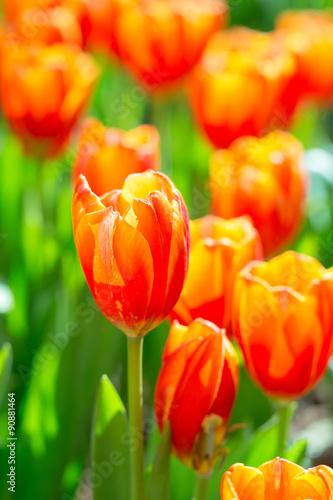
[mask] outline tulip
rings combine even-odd
[[[82,52],[78,47],[71,46],[64,44],[55,44],[51,46],[11,44],[7,42],[3,48],[3,52],[0,62],[0,97],[3,112],[15,132],[21,140],[27,153],[42,157],[58,155],[64,146],[73,127],[80,116],[90,96],[98,74],[97,68],[91,56]],[[47,99],[43,97],[47,88]]]
[[[163,363],[157,382],[155,394],[155,413],[161,433],[169,420],[171,429],[172,449],[175,455],[187,465],[200,474],[209,472],[220,455],[222,446],[222,441],[225,436],[239,382],[239,369],[237,356],[233,346],[225,334],[225,330],[220,330],[216,325],[201,319],[197,319],[188,326],[182,326],[176,320],[172,325],[163,356]]]
[[[247,214],[251,217],[262,239],[265,255],[271,255],[287,245],[294,237],[303,218],[306,192],[306,175],[303,163],[303,147],[294,137],[286,132],[277,130],[260,139],[252,137],[243,137],[234,142],[228,149],[215,152],[212,157],[210,168],[210,183],[213,209],[216,214],[227,219]]]
[[[295,104],[289,91],[296,71],[296,63],[293,57],[274,34],[255,31],[242,27],[237,27],[214,34],[208,43],[199,63],[194,70],[189,81],[189,93],[194,113],[199,124],[213,145],[219,148],[226,148],[237,138],[244,135],[259,136],[270,130],[288,126]]]
[[[235,285],[233,312],[233,325],[235,334],[243,354],[247,371],[254,381],[266,394],[279,401],[287,402],[300,397],[313,388],[324,373],[333,351],[333,270],[327,270],[312,257],[289,251],[278,256],[266,263],[253,261],[244,268],[239,275]]]
[[[225,220],[212,215],[190,222],[191,246],[188,276],[181,296],[171,314],[171,319],[177,319],[183,324],[187,325],[199,317],[214,323],[220,328],[224,328],[230,333],[231,310],[234,282],[237,273],[250,261],[263,259],[263,253],[261,241],[257,231],[248,217],[242,217],[229,220]]]
[[[171,86],[176,83],[187,73],[191,70],[200,57],[211,34],[225,24],[227,15],[227,6],[224,1],[214,0],[144,0],[113,0],[111,3],[113,10],[111,39],[114,52],[118,55],[120,59],[134,74],[144,87],[151,91]]]
[[[333,99],[333,65],[326,63],[333,59],[333,13],[330,11],[322,11],[306,10],[304,11],[286,11],[278,17],[276,25],[278,30],[284,36],[286,47],[294,56],[297,62],[297,80],[296,84],[300,97],[310,97],[324,102]]]
[[[333,471],[329,466],[322,465],[306,470],[299,466],[291,462],[276,457],[275,459],[264,464],[257,468],[247,467],[242,464],[235,464],[223,475],[221,485],[221,500],[303,500],[332,500],[333,496]]]
[[[3,0],[5,16],[8,21],[19,27],[19,35],[24,36],[28,39],[43,38],[48,30],[47,27],[52,26],[54,31],[59,30],[61,37],[66,37],[63,39],[78,42],[77,36],[85,48],[91,29],[91,22],[88,9],[85,0]],[[80,28],[80,34],[77,34],[77,24]],[[47,37],[53,36],[47,33]]]
[[[166,175],[157,172],[147,171],[143,173],[130,175],[125,181],[122,190],[116,190],[98,198],[92,191],[83,175],[78,178],[75,188],[72,207],[73,215],[74,237],[81,264],[91,291],[99,308],[106,317],[127,335],[132,337],[143,336],[166,318],[176,303],[183,287],[188,266],[189,230],[187,209],[181,195]]]
[[[149,169],[160,170],[160,137],[156,128],[148,125],[142,125],[128,132],[112,128],[107,129],[97,119],[89,118],[83,123],[73,172],[74,182],[83,173],[91,189],[98,197],[115,189],[121,189],[127,176],[134,173],[139,173]]]

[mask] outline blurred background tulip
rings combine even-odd
[[[127,132],[113,128],[105,128],[100,121],[89,117],[83,124],[81,130],[78,149],[74,165],[73,175],[74,181],[83,173],[92,191],[98,196],[102,195],[115,189],[121,189],[127,176],[134,173],[140,173],[148,169],[159,170],[160,166],[160,153],[159,149],[160,141],[159,132],[154,126],[142,125]]]
[[[262,239],[265,255],[272,255],[292,241],[299,229],[304,214],[307,178],[304,165],[303,148],[300,142],[287,132],[275,131],[260,139],[248,136],[240,138],[233,143],[228,149],[216,151],[212,157],[210,167],[210,185],[213,209],[216,214],[227,219],[247,214],[251,217]]]
[[[329,10],[325,11],[306,10],[304,11],[285,11],[278,18],[276,22],[276,27],[282,34],[285,39],[285,44],[288,49],[294,56],[297,62],[297,77],[295,85],[299,94],[300,98],[313,98],[322,102],[333,100],[333,67],[327,62],[333,59],[333,11]]]
[[[243,217],[227,220],[222,219],[216,216],[207,216],[190,222],[191,244],[189,271],[182,294],[171,314],[171,318],[179,320],[183,324],[188,325],[195,319],[200,317],[214,323],[220,328],[225,328],[228,334],[231,334],[231,312],[234,281],[237,273],[252,260],[263,260],[263,253],[261,240],[249,217]]]
[[[193,110],[198,123],[214,146],[218,148],[228,147],[234,140],[243,135],[259,136],[276,128],[286,128],[291,118],[291,110],[295,107],[293,103],[289,102],[290,96],[288,89],[295,75],[296,65],[293,57],[273,33],[265,33],[242,27],[236,27],[213,35],[208,43],[199,63],[194,70],[189,81],[189,94]]]
[[[2,110],[14,131],[20,139],[27,153],[42,158],[59,154],[64,147],[71,131],[83,111],[85,106],[91,95],[98,74],[98,70],[91,56],[83,52],[77,47],[61,44],[55,44],[51,46],[13,44],[8,40],[4,46],[6,57],[1,57],[0,68],[0,93]]]
[[[235,335],[243,354],[246,367],[250,375],[263,391],[276,400],[289,401],[299,397],[312,389],[326,371],[333,349],[333,274],[331,270],[327,270],[314,258],[288,251],[267,262],[252,262],[241,272],[235,286],[233,318]]]
[[[113,27],[112,42],[113,50],[128,69],[132,71],[142,85],[150,91],[155,91],[171,86],[176,83],[187,73],[191,70],[199,58],[211,34],[218,30],[225,25],[227,18],[227,5],[224,1],[216,0],[165,0],[112,0],[113,16],[112,23]]]
[[[198,318],[188,326],[182,326],[176,321],[172,324],[163,356],[163,363],[156,386],[155,395],[155,413],[161,432],[169,420],[171,427],[171,438],[173,451],[179,459],[199,473],[209,473],[216,460],[221,456],[223,444],[238,387],[239,379],[238,361],[235,349],[223,331],[211,323]]]
[[[291,500],[329,500],[332,498],[333,484],[333,470],[329,467],[323,465],[307,470],[293,463],[276,457],[275,459],[262,465],[257,468],[247,467],[239,463],[232,466],[223,476],[221,484],[221,500],[241,500],[246,498],[246,500],[265,500],[279,498]]]
[[[26,39],[26,41],[31,43],[47,36],[48,40],[52,36],[52,31],[63,39],[78,42],[85,48],[91,31],[91,20],[86,2],[82,0],[3,0],[4,10],[6,20],[18,31],[17,35]],[[80,32],[78,34],[78,26]]]
[[[115,190],[99,198],[92,192],[83,175],[79,177],[75,187],[72,210],[75,243],[88,284],[98,306],[106,317],[128,336],[143,336],[164,320],[176,303],[183,287],[187,272],[189,253],[189,228],[187,208],[180,193],[165,174],[148,171],[141,174],[133,174],[125,180],[122,190]]]

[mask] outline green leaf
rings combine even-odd
[[[12,348],[10,343],[6,342],[3,345],[0,351],[0,408],[7,389],[11,371],[13,354],[12,356]]]
[[[169,496],[169,485],[170,463],[170,449],[171,431],[169,422],[167,422],[153,461],[151,471],[149,478],[147,500],[167,500]]]
[[[301,464],[305,456],[307,445],[307,439],[305,438],[301,438],[291,445],[287,451],[285,455],[285,459],[290,461],[296,464]]]
[[[128,449],[129,439],[129,435],[125,408],[118,394],[113,385],[107,376],[103,375],[100,382],[94,412],[92,435],[91,466],[93,496],[94,500],[110,500],[111,497],[117,500],[126,500],[130,497],[129,464],[129,453]]]

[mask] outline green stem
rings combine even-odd
[[[279,426],[278,449],[277,455],[281,458],[283,458],[285,454],[289,436],[290,409],[289,404],[279,404],[279,415],[280,419]]]
[[[129,420],[132,448],[130,453],[131,473],[131,480],[132,500],[144,500],[144,443],[143,420],[143,395],[142,372],[143,337],[138,337],[134,338],[128,337],[128,396]]]
[[[209,485],[211,474],[202,474],[204,475],[197,474],[197,489],[196,500],[207,500],[208,496]]]

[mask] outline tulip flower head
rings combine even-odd
[[[198,318],[188,326],[182,326],[176,320],[172,325],[163,356],[163,363],[156,386],[155,397],[155,413],[161,433],[169,420],[171,429],[172,450],[179,459],[199,473],[209,472],[221,453],[222,441],[225,435],[238,387],[239,379],[239,369],[237,356],[233,346],[227,337],[224,330],[220,330],[216,325]]]
[[[189,249],[189,225],[187,208],[180,193],[166,175],[149,170],[143,173],[130,175],[125,181],[121,190],[115,190],[99,198],[92,192],[83,174],[78,178],[75,188],[72,207],[74,238],[81,264],[91,291],[99,308],[106,317],[127,335],[132,337],[143,336],[163,321],[168,315],[179,298],[187,273]]]
[[[113,12],[113,29],[112,40],[113,50],[144,86],[148,91],[156,91],[162,88],[168,87],[176,82],[192,69],[194,65],[198,60],[211,34],[218,30],[226,22],[227,4],[222,0],[113,0],[112,4]]]
[[[231,329],[231,312],[234,281],[237,273],[252,260],[263,260],[263,252],[260,238],[249,217],[243,217],[227,220],[210,215],[203,218],[190,222],[191,246],[188,276],[181,296],[171,314],[171,319],[177,319],[183,324],[189,324],[195,319],[200,317],[215,323],[218,327],[227,329],[228,334]]]
[[[243,135],[259,136],[270,130],[287,126],[291,117],[291,104],[288,90],[296,71],[296,64],[292,56],[274,34],[255,31],[242,27],[236,27],[213,34],[198,64],[192,73],[189,83],[189,93],[194,113],[199,124],[215,147],[220,148],[228,147],[234,140]]]
[[[213,209],[216,214],[227,219],[247,214],[252,218],[254,225],[258,230],[263,243],[265,255],[271,255],[287,245],[293,238],[298,230],[304,214],[306,190],[306,173],[303,161],[303,148],[300,142],[289,133],[277,130],[260,139],[253,137],[244,137],[237,140],[227,149],[216,151],[212,156],[210,168],[210,183]]]
[[[73,127],[80,116],[91,94],[98,75],[98,70],[91,56],[82,52],[78,47],[71,46],[64,44],[55,44],[51,46],[12,44],[8,43],[5,49],[6,57],[2,57],[0,63],[0,95],[3,112],[14,131],[21,140],[27,153],[42,157],[57,155],[64,146]]]
[[[74,182],[83,173],[91,189],[98,197],[115,189],[121,189],[127,176],[134,173],[139,173],[149,169],[158,171],[160,167],[160,137],[156,128],[148,125],[142,125],[127,132],[113,128],[107,129],[97,119],[87,118],[82,126],[77,154],[73,172]]]
[[[221,485],[221,500],[333,500],[333,471],[329,466],[322,465],[306,470],[299,466],[284,459],[276,458],[264,464],[257,468],[247,467],[242,464],[235,464],[223,475]]]
[[[308,97],[313,98],[319,101],[330,101],[333,97],[333,66],[327,62],[333,60],[333,10],[322,11],[307,10],[303,11],[286,11],[278,17],[276,25],[279,32],[284,36],[286,47],[294,56],[297,62],[297,81],[296,83],[300,97]]]
[[[288,251],[267,262],[253,262],[247,265],[239,275],[235,285],[233,312],[233,320],[234,332],[243,354],[246,367],[249,374],[258,386],[267,394],[275,399],[287,402],[300,397],[313,388],[324,373],[333,351],[333,271],[326,269],[312,257]]]

